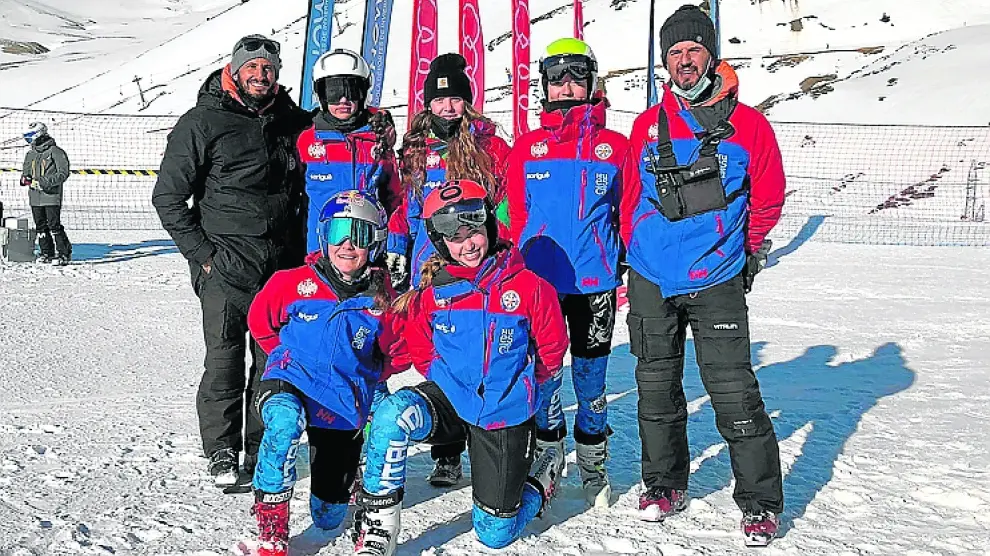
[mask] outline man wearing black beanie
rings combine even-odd
[[[717,60],[717,40],[713,24],[699,8],[686,4],[669,17],[659,32],[663,63],[670,73],[670,82],[664,85],[661,102],[636,118],[630,138],[638,163],[627,186],[638,199],[636,206],[619,221],[633,223],[620,231],[627,247],[630,349],[638,360],[636,369],[644,490],[638,505],[641,520],[660,521],[686,508],[691,464],[683,386],[685,335],[690,324],[702,381],[711,397],[717,429],[727,442],[735,484],[733,498],[743,514],[741,526],[747,546],[765,546],[776,536],[784,501],[777,439],[763,402],[759,385],[752,368],[746,295],[752,287],[755,276],[765,265],[771,242],[766,237],[780,218],[785,186],[781,154],[769,122],[759,111],[738,102],[738,78],[730,65]]]

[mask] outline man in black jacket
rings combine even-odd
[[[239,454],[243,448],[245,473],[252,474],[262,434],[261,421],[250,412],[244,413],[244,399],[250,403],[259,368],[265,365],[264,352],[251,340],[253,364],[246,374],[244,365],[248,334],[246,315],[253,297],[276,270],[301,264],[304,251],[303,174],[295,152],[296,137],[311,122],[311,115],[299,108],[276,82],[281,63],[278,43],[260,35],[250,35],[236,42],[229,65],[213,73],[200,89],[197,105],[181,117],[170,134],[152,200],[162,222],[190,266],[193,287],[201,302],[206,349],[205,370],[198,392],[197,408],[204,451],[210,459],[209,470],[217,486],[229,486],[237,481]]]

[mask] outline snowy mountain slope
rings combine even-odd
[[[990,260],[986,249],[902,248],[794,243],[777,235],[779,248],[749,298],[756,371],[780,439],[785,473],[786,533],[766,554],[984,555],[990,533],[990,444],[985,433],[990,424],[984,368],[990,342],[988,290],[982,275]],[[0,322],[0,462],[0,555],[129,555],[220,556],[254,531],[249,495],[225,496],[209,484],[200,450],[193,400],[202,360],[199,306],[189,286],[185,262],[161,236],[113,233],[76,235],[78,264],[63,269],[0,262],[5,317]],[[656,556],[725,555],[742,553],[727,456],[697,374],[693,346],[688,344],[686,379],[692,459],[690,509],[662,525],[641,523],[632,516],[639,474],[634,371],[623,310],[619,317],[609,383],[613,483],[619,495],[616,504],[604,513],[584,510],[575,465],[546,518],[531,525],[522,540],[500,553],[482,548],[470,530],[470,489],[464,484],[450,492],[432,489],[423,480],[431,463],[422,447],[412,451],[399,554],[439,556],[482,554],[596,556],[627,554]],[[338,534],[325,535],[308,528],[309,471],[304,464],[292,506],[293,555],[349,555],[351,543]],[[564,388],[565,404],[574,404],[569,384]]]
[[[243,4],[213,0],[212,5],[231,9],[158,49],[161,37],[133,38],[130,59],[120,57],[65,63],[69,47],[56,45],[50,54],[18,56],[4,71],[4,81],[18,85],[0,90],[0,105],[117,112],[181,113],[190,106],[205,75],[223,62],[237,36],[256,31],[272,34],[284,44],[282,82],[298,91],[306,2],[302,0],[251,0]],[[722,0],[724,57],[752,59],[750,67],[760,69],[742,77],[744,101],[757,103],[774,94],[796,90],[803,78],[826,73],[845,74],[867,62],[858,52],[814,55],[806,62],[776,73],[762,70],[775,61],[759,57],[789,53],[884,45],[892,47],[935,31],[990,22],[990,6],[981,0],[886,0],[864,3],[851,0]],[[647,0],[586,0],[586,37],[597,51],[603,73],[646,65]],[[405,103],[408,74],[411,2],[396,2],[383,104],[397,105]],[[483,3],[484,34],[492,49],[487,54],[488,82],[491,88],[505,83],[505,69],[510,66],[511,44],[505,37],[511,26],[508,1]],[[571,33],[572,15],[569,0],[531,0],[534,62],[547,42]],[[357,0],[337,0],[336,46],[359,49],[364,3]],[[60,61],[58,73],[68,72],[62,79],[79,83],[88,66],[93,81],[39,102],[64,86],[29,86],[44,77],[45,61]],[[456,1],[440,0],[439,50],[456,50]],[[645,103],[639,89],[625,95],[625,79],[642,79],[642,72],[610,81],[608,90],[616,92],[613,106],[637,109]],[[147,0],[131,7],[129,13],[146,17],[179,0]],[[658,24],[684,0],[657,0]],[[145,109],[138,96],[134,76],[140,76],[151,104]],[[74,8],[83,16],[103,5],[91,0]],[[802,18],[802,31],[791,31],[790,21]],[[10,13],[9,1],[0,4],[0,14]],[[492,102],[491,109],[508,107],[507,101]],[[94,46],[121,39],[92,40]],[[134,60],[133,52],[150,52]],[[505,95],[501,92],[491,92],[490,99]],[[101,21],[95,14],[88,20]]]
[[[771,118],[779,120],[797,120],[809,113],[817,114],[817,121],[872,123],[898,122],[907,124],[976,125],[990,125],[990,106],[979,77],[990,64],[990,25],[977,25],[936,34],[906,44],[880,56],[873,56],[870,62],[828,84],[829,91],[821,95],[804,94],[792,100],[786,100],[772,107],[768,113]]]
[[[40,0],[0,0],[0,77],[4,85],[0,94],[0,105],[22,107],[33,106],[59,92],[112,71],[121,72],[114,81],[114,89],[128,84],[134,89],[133,74],[128,77],[125,63],[176,38],[238,2],[234,0],[127,0],[80,0],[76,1]],[[84,110],[84,97],[70,96],[54,100],[63,110]],[[24,49],[31,51],[42,50],[43,54],[25,54]]]

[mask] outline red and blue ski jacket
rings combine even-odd
[[[368,417],[376,384],[392,374],[407,369],[410,365],[406,344],[399,333],[399,320],[391,310],[384,311],[377,308],[371,291],[341,301],[324,277],[314,267],[320,256],[318,252],[309,255],[305,266],[277,272],[256,296],[248,312],[248,326],[253,337],[269,356],[262,379],[284,379],[302,392],[310,425],[322,428],[350,430],[361,428]],[[371,272],[385,272],[374,268]]]
[[[525,134],[516,141],[507,164],[507,191],[509,224],[513,241],[521,250],[528,268],[547,280],[562,294],[595,293],[614,289],[619,284],[618,267],[621,251],[619,232],[623,206],[628,212],[636,203],[623,183],[625,167],[630,165],[628,140],[622,134],[605,128],[607,102],[603,100],[595,104],[575,107],[565,113],[558,111],[541,113],[541,128]]]
[[[627,248],[627,259],[633,270],[659,286],[664,297],[697,292],[731,279],[743,270],[747,253],[755,252],[779,219],[784,199],[785,179],[780,151],[772,127],[759,111],[738,103],[728,120],[735,132],[719,143],[715,155],[719,162],[723,187],[728,203],[725,209],[706,212],[671,222],[647,199],[657,199],[656,177],[646,169],[657,156],[659,110],[662,105],[668,117],[671,142],[678,165],[689,165],[699,158],[701,144],[695,134],[705,132],[684,102],[665,85],[661,103],[644,112],[635,120],[630,139],[638,164],[630,164],[627,186],[639,201],[629,217],[623,219],[622,236]],[[706,104],[710,105],[730,95],[737,95],[738,81],[731,67],[723,62],[718,69],[722,83],[722,89]]]
[[[436,251],[428,236],[422,215],[423,201],[432,191],[446,182],[447,143],[431,136],[427,140],[427,155],[425,163],[426,180],[420,196],[411,188],[406,191],[401,204],[390,217],[387,252],[406,256],[410,266],[411,278],[410,283],[414,288],[419,286],[422,264]],[[494,125],[482,120],[476,120],[472,125],[472,130],[478,141],[480,148],[492,157],[493,170],[499,181],[496,188],[496,198],[492,199],[494,206],[501,202],[504,192],[504,168],[510,149],[505,140],[495,134],[496,130]]]
[[[443,390],[462,420],[485,429],[498,429],[520,424],[532,417],[539,406],[539,385],[560,373],[568,343],[568,336],[556,293],[550,284],[525,268],[521,254],[514,248],[506,248],[483,262],[480,270],[449,265],[437,273],[431,286],[417,293],[410,306],[405,331],[413,364],[429,380],[433,381]]]
[[[347,134],[334,130],[318,129],[315,124],[301,133],[297,141],[297,148],[301,161],[305,167],[306,192],[309,200],[307,222],[307,252],[318,250],[317,224],[322,207],[331,197],[343,191],[355,189],[364,192],[381,202],[390,215],[402,197],[402,186],[396,166],[394,154],[390,151],[383,157],[378,156],[376,138],[369,125]]]

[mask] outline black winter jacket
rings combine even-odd
[[[259,114],[248,108],[222,87],[225,69],[214,72],[201,87],[196,106],[180,117],[170,134],[152,199],[163,226],[195,269],[214,256],[214,267],[227,282],[246,290],[257,290],[280,264],[277,260],[285,249],[304,251],[304,215],[298,214],[303,206],[304,174],[295,151],[296,138],[311,122],[312,115],[298,107],[283,89],[279,91],[270,107]]]

